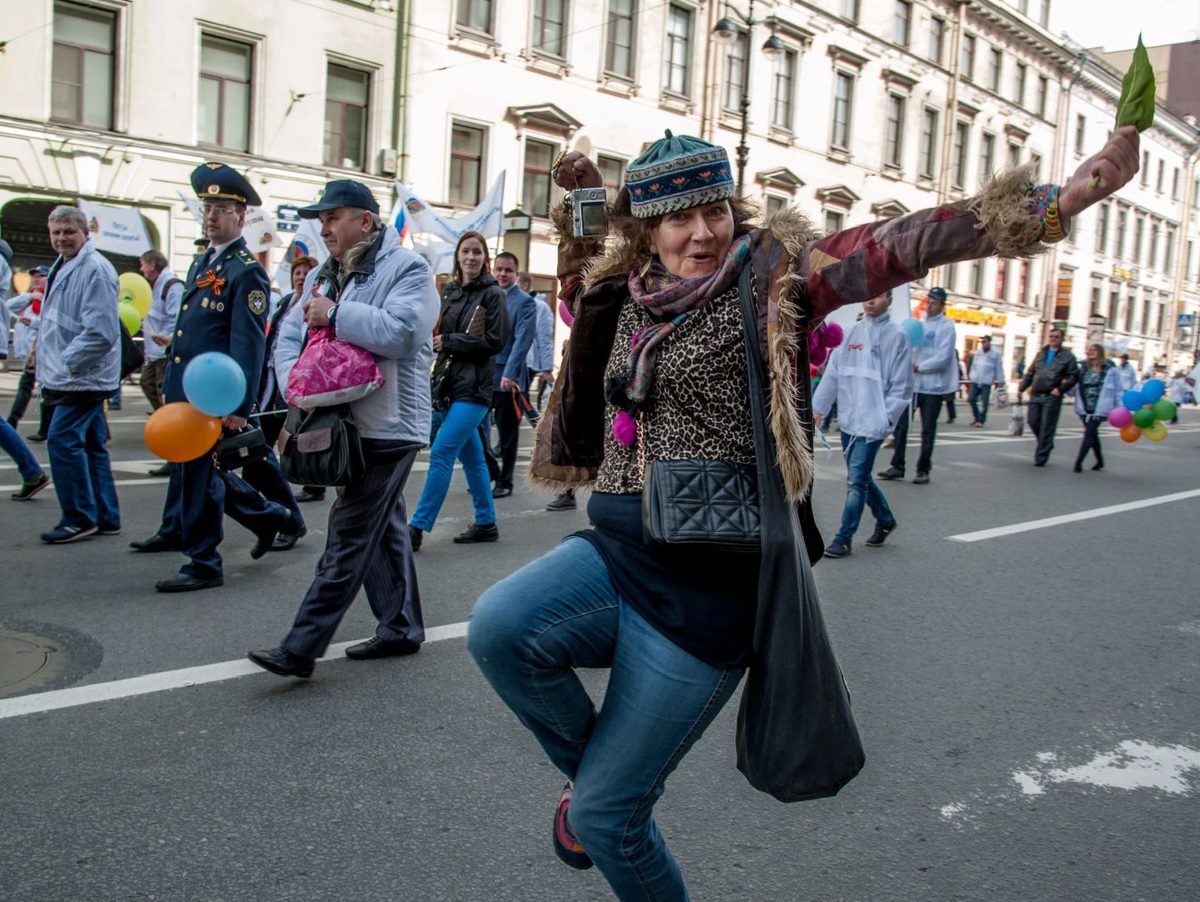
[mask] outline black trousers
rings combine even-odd
[[[24,370],[19,378],[18,387],[7,419],[10,425],[15,429],[27,411],[28,405],[34,394],[36,386],[35,372],[30,370]],[[52,405],[42,403],[40,407],[40,417],[38,433],[44,436],[48,435],[50,423],[54,409]]]
[[[937,423],[945,396],[940,394],[917,393],[916,398],[917,407],[921,414],[921,447],[917,465],[917,473],[930,473],[934,442],[936,438]],[[895,447],[890,466],[902,471],[906,470],[906,445],[909,429],[910,410],[906,410],[902,415],[894,431]]]
[[[1062,408],[1062,397],[1048,394],[1032,396],[1029,403],[1028,423],[1037,440],[1035,455],[1035,463],[1042,466],[1047,462],[1054,447],[1054,438]]]
[[[1102,420],[1093,416],[1080,416],[1084,429],[1084,433],[1075,463],[1077,466],[1082,464],[1089,451],[1093,452],[1097,463],[1102,466],[1104,462],[1101,447],[1099,433]]]
[[[495,480],[497,487],[512,488],[518,447],[520,422],[512,393],[494,391],[493,409],[497,430],[499,434],[499,446],[501,451],[499,476]]]

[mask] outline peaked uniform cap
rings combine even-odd
[[[665,137],[655,142],[627,167],[625,185],[629,189],[633,216],[640,218],[648,218],[732,198],[735,190],[727,153],[724,148],[695,137],[674,135],[666,129]]]
[[[228,165],[216,162],[207,162],[197,167],[191,174],[192,188],[200,199],[225,200],[232,200],[251,206],[262,206],[262,200],[244,176]]]

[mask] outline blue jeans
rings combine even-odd
[[[895,519],[881,491],[871,475],[877,453],[883,440],[872,441],[842,432],[841,437],[844,458],[847,466],[847,493],[841,526],[834,540],[849,546],[862,518],[864,506],[869,506],[877,521],[884,525],[891,525]]]
[[[120,519],[117,495],[106,444],[107,430],[102,401],[80,404],[61,404],[56,406],[47,438],[47,449],[54,485],[62,512],[60,526],[89,527],[95,525],[105,529],[119,529]]]
[[[461,460],[473,501],[475,523],[482,525],[495,524],[496,518],[490,482],[478,428],[489,409],[484,405],[456,400],[444,414],[431,450],[429,469],[420,499],[409,524],[425,532],[431,531],[447,494],[456,458]]]
[[[23,481],[27,482],[34,479],[43,472],[33,454],[14,428],[6,420],[0,420],[0,448],[12,458],[18,469]]]
[[[615,593],[602,557],[588,540],[570,536],[554,549],[485,591],[470,617],[468,649],[497,693],[542,746],[552,763],[576,784],[569,815],[573,832],[622,902],[684,902],[689,898],[679,869],[651,814],[665,781],[733,694],[744,671],[715,668],[686,653],[649,625]],[[611,668],[607,691],[599,713],[574,671],[578,668]]]
[[[974,419],[980,423],[985,423],[989,405],[992,386],[988,384],[981,384],[971,383],[968,397]]]

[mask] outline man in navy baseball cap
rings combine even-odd
[[[328,182],[318,203],[299,209],[300,218],[317,219],[322,211],[332,210],[341,207],[350,207],[368,211],[375,214],[379,213],[379,206],[371,191],[366,185],[351,179],[339,179]]]

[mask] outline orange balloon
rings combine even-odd
[[[1135,442],[1141,438],[1143,430],[1130,422],[1130,424],[1120,429],[1120,433],[1121,437],[1125,442],[1130,443]]]
[[[158,457],[173,463],[181,463],[194,460],[209,452],[220,438],[222,425],[219,418],[203,414],[187,402],[172,402],[164,405],[154,412],[145,424],[144,439],[149,450]]]

